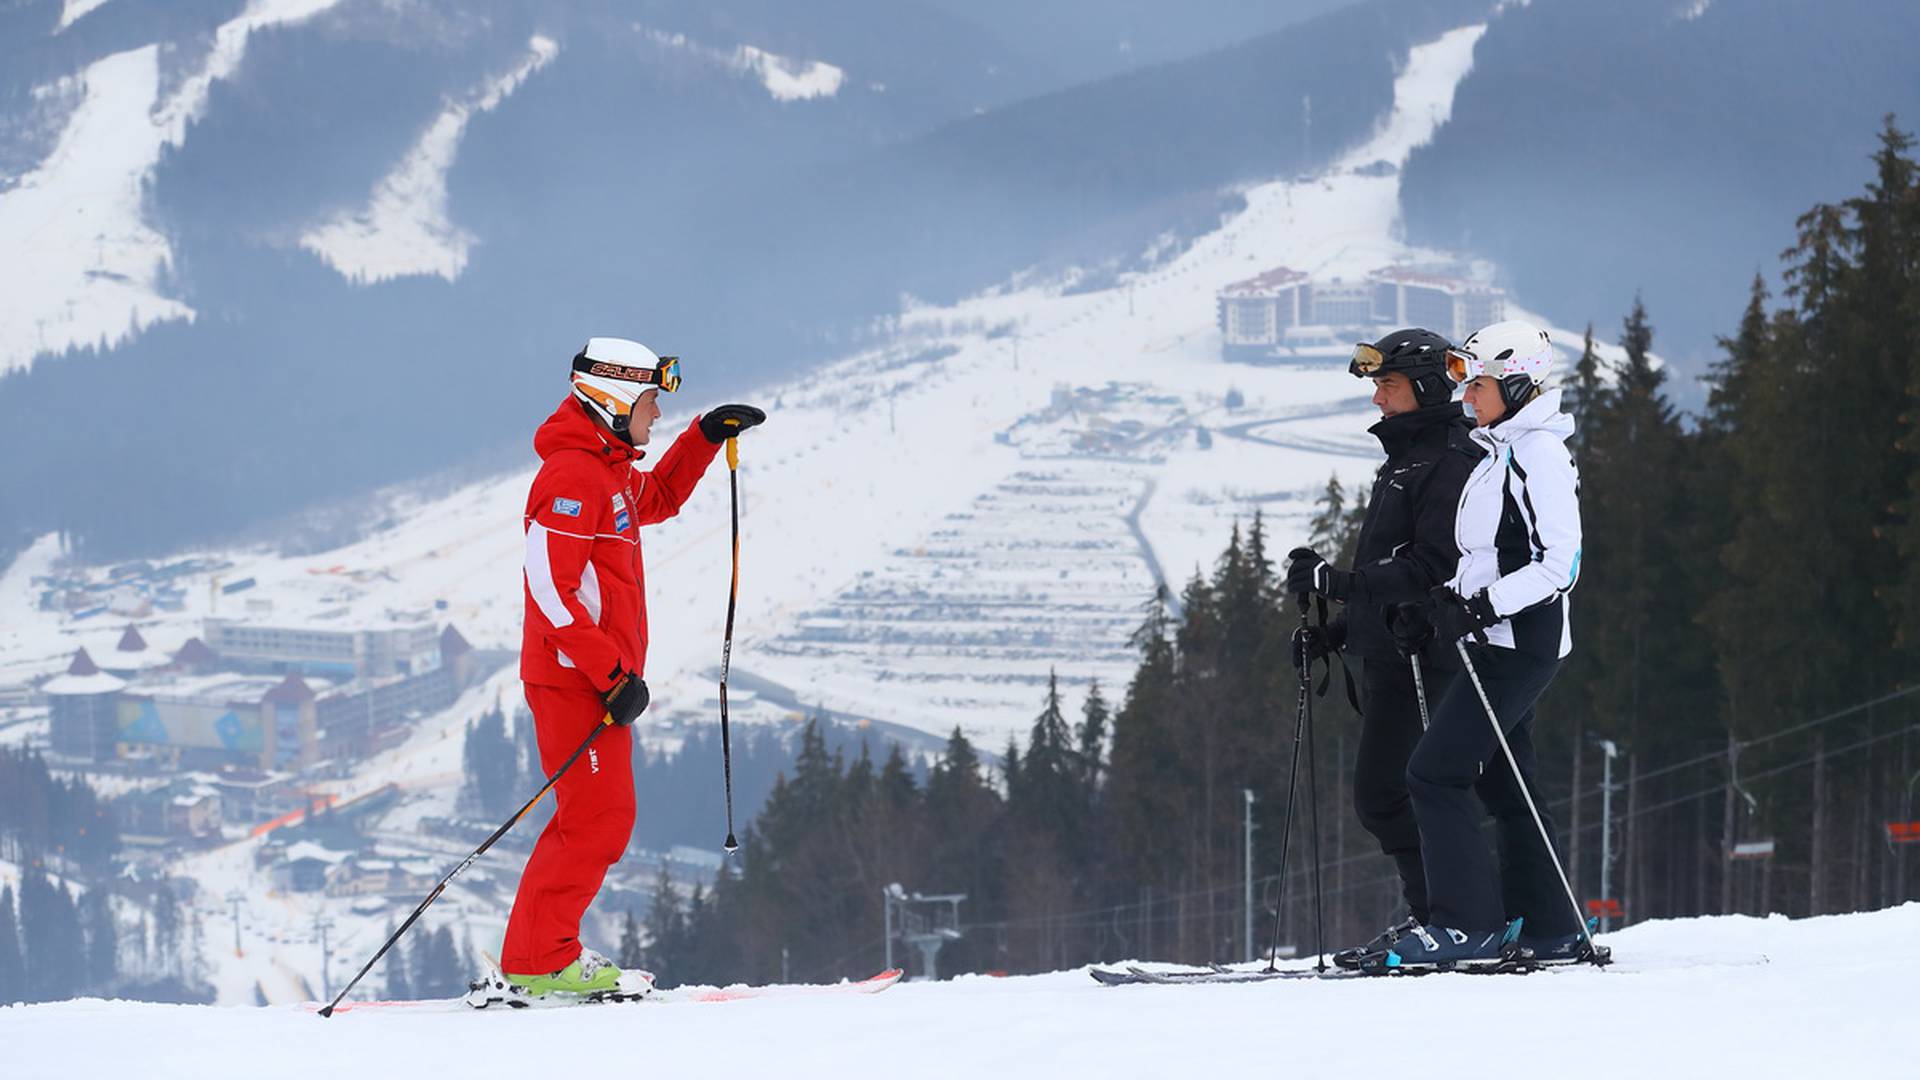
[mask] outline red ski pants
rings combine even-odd
[[[513,905],[500,958],[502,971],[517,974],[544,974],[564,968],[580,955],[579,927],[583,916],[599,890],[607,870],[623,856],[636,818],[629,729],[616,726],[604,729],[555,786],[557,809],[530,854]],[[600,723],[607,709],[592,691],[526,685],[526,698],[532,711],[543,768],[550,776]]]

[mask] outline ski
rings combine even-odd
[[[828,984],[779,984],[755,987],[741,984],[725,987],[692,986],[654,992],[652,997],[665,1002],[686,1002],[713,1003],[762,998],[774,998],[831,994],[875,994],[888,989],[903,978],[903,969],[891,968],[862,980]]]
[[[1089,975],[1103,986],[1153,985],[1242,984],[1294,979],[1337,980],[1357,978],[1403,978],[1445,973],[1487,975],[1526,974],[1549,967],[1560,967],[1592,962],[1585,958],[1548,961],[1517,953],[1490,964],[1424,965],[1389,967],[1377,962],[1363,964],[1356,968],[1331,968],[1324,970],[1309,968],[1238,970],[1215,964],[1203,969],[1151,971],[1132,964],[1119,969],[1093,967],[1088,969]]]
[[[642,992],[618,991],[583,996],[550,994],[538,999],[525,997],[490,999],[478,1004],[474,996],[483,991],[486,980],[477,980],[466,997],[447,999],[343,1001],[335,1011],[343,1014],[357,1009],[445,1011],[482,1010],[496,1006],[514,1010],[560,1008],[616,1004],[697,1004],[829,994],[875,994],[890,988],[903,977],[902,969],[889,969],[862,980],[828,984],[795,984],[711,986],[683,986],[667,990],[653,989]],[[319,1003],[304,1003],[305,1011],[318,1011]]]
[[[1217,965],[1198,970],[1151,971],[1131,964],[1121,969],[1089,968],[1089,974],[1095,981],[1108,986],[1148,984],[1153,985],[1223,984],[1252,983],[1290,979],[1337,979],[1355,976],[1360,972],[1337,969],[1319,970],[1310,968],[1238,970]]]

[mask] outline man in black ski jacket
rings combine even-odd
[[[1473,425],[1451,399],[1452,384],[1444,372],[1448,341],[1425,329],[1402,329],[1355,349],[1349,373],[1372,380],[1382,419],[1370,428],[1388,455],[1377,471],[1351,570],[1339,569],[1310,548],[1297,548],[1288,555],[1287,588],[1290,594],[1314,593],[1345,606],[1324,630],[1310,629],[1296,665],[1342,651],[1361,660],[1362,730],[1354,773],[1354,800],[1362,823],[1396,864],[1409,913],[1369,943],[1337,953],[1336,963],[1355,967],[1363,955],[1388,949],[1401,935],[1429,921],[1420,839],[1404,773],[1424,729],[1413,663],[1420,667],[1427,703],[1437,702],[1459,670],[1458,657],[1431,644],[1412,660],[1399,649],[1388,625],[1396,605],[1425,601],[1431,589],[1452,577],[1459,555],[1455,538],[1456,511],[1463,486],[1484,451],[1468,437]]]

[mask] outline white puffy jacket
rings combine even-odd
[[[1570,615],[1566,596],[1578,579],[1582,544],[1577,471],[1565,442],[1574,432],[1573,418],[1560,411],[1561,393],[1549,389],[1496,426],[1475,428],[1471,437],[1490,451],[1470,475],[1462,492],[1454,530],[1461,557],[1449,585],[1465,597],[1485,588],[1494,611],[1503,620],[1487,630],[1489,643],[1549,659],[1566,657],[1571,650]]]

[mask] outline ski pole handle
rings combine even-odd
[[[726,441],[726,458],[730,470],[737,470],[739,461],[737,437],[729,437]]]

